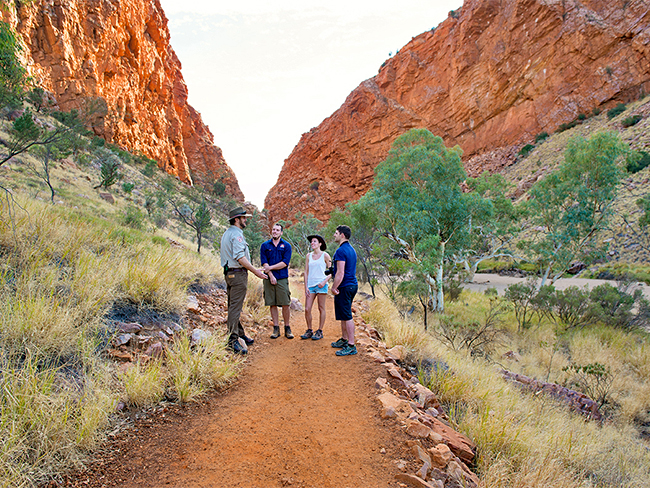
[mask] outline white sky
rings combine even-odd
[[[182,72],[189,89],[189,103],[200,113],[214,135],[216,145],[220,147],[229,166],[234,170],[246,199],[262,209],[265,196],[276,181],[283,164],[303,134],[319,124],[340,107],[350,93],[363,81],[374,76],[383,62],[415,36],[438,25],[452,11],[462,5],[462,0],[389,0],[331,0],[327,2],[303,0],[236,0],[227,2],[220,0],[160,0],[168,19],[172,45],[182,64]]]

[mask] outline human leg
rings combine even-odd
[[[319,320],[319,330],[322,330],[324,326],[326,318],[326,302],[327,294],[318,294],[318,298]]]
[[[299,337],[302,339],[308,339],[312,338],[313,334],[312,325],[312,315],[311,311],[313,304],[315,295],[308,292],[305,298],[305,318],[307,325],[307,329],[304,334]]]
[[[291,330],[290,325],[290,306],[285,304],[282,308],[283,319],[284,323],[285,337],[289,339],[293,339],[294,337]]]
[[[248,275],[244,272],[237,272],[235,273],[228,273],[226,277],[228,304],[228,312],[227,323],[229,335],[228,339],[230,348],[235,352],[241,353],[245,353],[245,350],[239,346],[238,339],[244,336],[244,332],[240,322],[240,318],[247,289],[247,281]]]
[[[275,339],[279,337],[280,336],[279,327],[279,316],[278,307],[274,305],[270,307],[270,312],[273,324],[273,332],[271,336],[270,337],[271,339]]]

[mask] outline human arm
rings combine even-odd
[[[304,282],[305,290],[305,295],[306,297],[309,293],[308,285],[309,271],[309,262],[311,257],[311,253],[308,253],[305,260]]]
[[[240,258],[236,260],[238,261],[240,265],[250,271],[254,274],[259,278],[262,279],[266,279],[267,275],[260,270],[254,267],[246,257],[240,257]]]
[[[345,269],[345,265],[346,265],[345,261],[336,261],[336,273],[333,284],[332,288],[332,292],[335,296],[339,294],[338,288],[343,280]]]

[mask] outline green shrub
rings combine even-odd
[[[519,152],[519,156],[524,157],[526,157],[535,147],[535,146],[531,144],[527,144],[521,148]]]
[[[626,168],[628,172],[633,174],[638,172],[650,165],[650,153],[643,151],[635,151],[630,154],[627,160],[626,164]]]
[[[624,112],[627,108],[625,104],[620,102],[617,106],[607,111],[607,116],[610,120],[614,118]]]
[[[536,135],[535,139],[535,143],[537,143],[546,139],[550,136],[549,135],[548,133],[544,131]]]
[[[170,247],[170,245],[166,238],[160,236],[154,235],[151,239],[152,243],[163,247]]]
[[[122,185],[122,189],[125,193],[130,194],[134,188],[135,186],[135,184],[130,182],[124,182]]]
[[[592,110],[592,114],[595,116],[599,115],[601,113],[601,109],[598,107],[594,107]]]
[[[123,224],[132,228],[140,230],[144,228],[144,224],[145,214],[136,206],[131,205],[126,208],[122,220]]]
[[[216,196],[220,196],[224,194],[226,189],[226,184],[222,181],[215,181],[213,184],[213,192]]]
[[[156,170],[158,167],[156,161],[152,160],[149,160],[141,171],[141,173],[145,176],[150,178],[154,175]]]
[[[642,291],[638,289],[629,294],[627,288],[623,286],[617,288],[607,283],[605,283],[593,289],[590,294],[590,299],[594,305],[593,310],[593,314],[594,318],[601,321],[605,324],[610,326],[622,328],[629,328],[635,325],[635,314],[633,310],[637,302],[641,302],[642,296]]]
[[[621,123],[623,127],[627,128],[635,125],[642,120],[642,116],[638,114],[632,116],[624,118]]]
[[[506,290],[504,295],[506,300],[512,302],[519,331],[531,327],[532,312],[534,311],[533,300],[536,294],[535,284],[531,281],[512,284]]]
[[[568,123],[566,123],[560,124],[560,125],[556,131],[558,133],[560,133],[579,125],[580,122],[576,119]]]
[[[564,381],[564,386],[580,391],[598,403],[601,408],[609,401],[610,393],[614,378],[609,368],[597,362],[583,365],[583,366],[575,364],[565,367],[562,370],[570,375],[568,379]]]
[[[582,121],[586,120],[587,117],[586,116],[584,113],[581,113],[577,116],[577,120],[582,122]]]

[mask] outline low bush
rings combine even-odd
[[[621,123],[624,128],[627,128],[635,125],[642,120],[643,117],[641,115],[637,114],[637,115],[630,116],[623,119]]]
[[[536,135],[535,139],[535,143],[539,143],[539,142],[543,141],[549,137],[549,135],[548,133],[544,131]]]
[[[620,103],[613,108],[607,111],[607,116],[610,120],[623,113],[627,108],[626,104],[622,103]]]
[[[650,153],[643,151],[633,151],[628,158],[626,162],[626,168],[628,172],[633,174],[638,172],[644,169],[650,165]]]
[[[518,154],[522,157],[526,157],[535,147],[535,146],[531,144],[527,144],[521,148]]]

